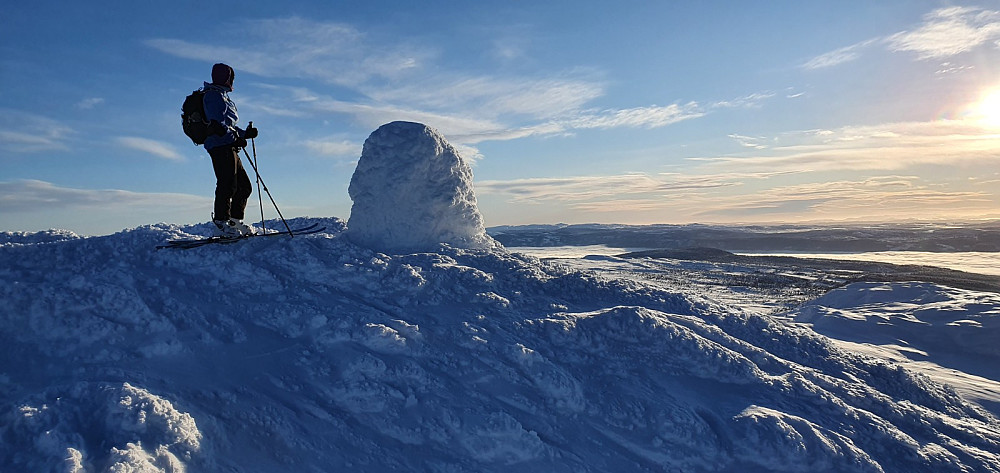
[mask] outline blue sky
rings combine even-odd
[[[396,120],[419,121],[439,130],[473,164],[480,207],[488,226],[536,223],[786,223],[1000,218],[1000,96],[989,96],[1000,89],[1000,2],[883,1],[517,2],[174,2],[170,8],[151,2],[103,2],[98,9],[81,2],[40,1],[5,6],[0,22],[0,232],[60,228],[98,235],[155,222],[186,223],[208,221],[215,180],[207,154],[181,134],[178,111],[184,96],[207,80],[213,63],[226,62],[236,68],[235,99],[244,125],[251,119],[260,130],[256,145],[261,174],[286,216],[350,216],[348,185],[365,138],[381,124]]]

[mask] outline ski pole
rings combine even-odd
[[[257,168],[255,164],[251,159],[244,146],[243,151],[254,170],[264,190],[268,195],[277,212],[290,236],[294,236],[292,231],[286,220],[284,218],[279,209],[268,188],[261,177]]]
[[[258,198],[260,207],[261,215],[261,231],[264,235],[267,233],[264,221],[264,217],[262,197],[261,192],[261,181],[259,173],[257,173],[257,168],[258,164],[256,155],[254,138],[251,138],[251,143],[253,154],[253,165],[254,165],[257,182],[258,192]],[[253,128],[252,123],[254,122],[250,121],[248,128]]]

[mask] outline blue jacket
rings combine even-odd
[[[236,104],[228,97],[229,87],[204,82],[204,108],[207,119],[218,121],[228,129],[225,135],[210,135],[205,141],[204,146],[206,150],[221,146],[232,145],[237,139],[245,137],[245,131],[237,126],[239,119]]]

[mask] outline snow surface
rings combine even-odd
[[[473,188],[473,175],[471,169],[454,148],[436,131],[423,124],[397,121],[383,125],[372,133],[364,144],[362,153],[349,187],[349,194],[353,201],[349,224],[348,238],[359,245],[390,253],[398,251],[433,251],[442,242],[454,247],[484,249],[496,246],[495,241],[487,235]]]
[[[912,282],[908,283],[856,283],[833,291],[804,305],[791,314],[794,320],[810,324],[816,331],[835,339],[851,349],[893,358],[911,368],[945,380],[965,396],[992,408],[994,412],[1000,411],[1000,320],[1000,294],[961,290],[928,283]],[[942,375],[941,365],[950,370]]]
[[[324,232],[292,238],[277,237],[185,250],[152,250],[166,240],[210,233],[208,226],[152,225],[93,239],[4,234],[0,250],[0,472],[113,472],[564,471],[1000,472],[1000,428],[995,417],[950,388],[898,365],[842,349],[807,326],[663,287],[545,262],[498,248],[486,250],[439,245],[432,251],[388,255],[353,243],[340,219],[292,220],[294,226],[316,222],[328,227]],[[851,286],[820,299],[802,314],[839,314],[856,324],[871,315],[849,303],[873,288]],[[880,292],[859,303],[907,304],[906,298],[932,301],[940,288],[888,285],[905,300]],[[967,306],[948,321],[971,320],[993,328],[992,313]],[[913,316],[927,323],[949,324],[928,314]]]

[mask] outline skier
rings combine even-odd
[[[257,137],[258,131],[252,125],[245,130],[237,126],[238,120],[237,107],[227,94],[233,90],[234,68],[219,62],[212,67],[212,82],[204,84],[204,106],[206,118],[211,122],[210,128],[211,134],[205,141],[204,146],[211,158],[217,181],[215,193],[213,220],[220,236],[235,237],[256,233],[252,226],[243,223],[245,209],[252,190],[251,181],[242,165],[239,152],[247,146],[247,140]]]

